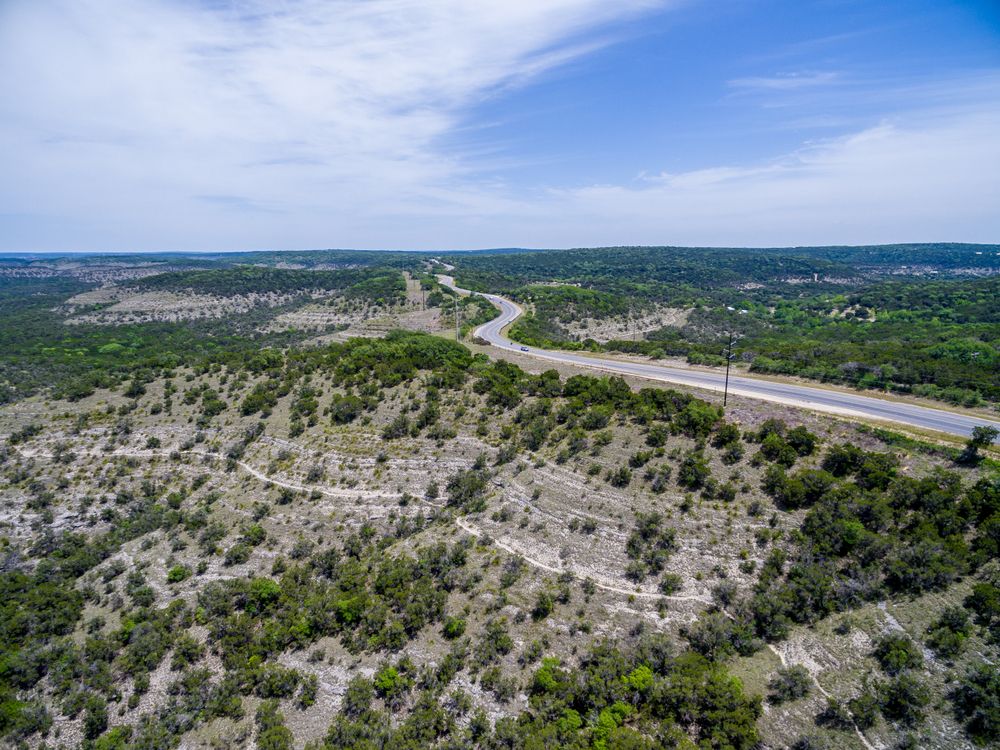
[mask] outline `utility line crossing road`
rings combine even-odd
[[[973,427],[983,425],[1000,428],[1000,422],[980,417],[902,402],[881,399],[847,392],[731,375],[729,381],[729,393],[736,395],[782,403],[823,412],[886,422],[892,422],[964,437],[971,435]],[[510,340],[501,331],[524,312],[516,303],[498,295],[472,292],[456,287],[452,276],[439,274],[440,283],[462,294],[479,294],[501,309],[501,316],[475,329],[474,335],[498,347],[522,353],[540,359],[717,391],[723,391],[725,375],[721,373],[682,369],[661,365],[589,356],[573,352],[526,347]]]

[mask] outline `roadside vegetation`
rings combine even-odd
[[[624,248],[504,255],[452,256],[458,280],[471,289],[506,292],[527,306],[529,312],[511,328],[511,338],[531,346],[640,353],[654,358],[681,357],[693,364],[723,366],[730,333],[735,334],[734,359],[752,372],[787,375],[937,399],[961,406],[980,406],[1000,402],[1000,381],[994,376],[1000,361],[1000,318],[995,300],[1000,296],[1000,281],[994,247],[978,253],[956,246],[915,246],[910,253],[891,247],[868,249],[798,249],[766,251]],[[600,342],[588,336],[586,325],[610,319],[619,321],[626,335]],[[657,306],[689,310],[682,324],[655,326]],[[639,320],[645,324],[640,336],[633,331]],[[961,268],[957,255],[963,255],[968,266]]]

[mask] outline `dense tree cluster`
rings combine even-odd
[[[530,707],[515,718],[500,719],[493,725],[481,710],[459,723],[452,698],[443,695],[447,681],[434,671],[410,680],[405,690],[410,711],[398,723],[391,720],[400,705],[387,691],[352,684],[352,691],[361,697],[349,700],[333,722],[325,739],[310,750],[388,747],[414,750],[431,746],[472,747],[490,750],[551,747],[589,749],[669,747],[690,740],[702,747],[749,749],[757,744],[756,720],[761,711],[759,699],[746,697],[740,682],[726,673],[723,667],[691,652],[674,655],[669,645],[659,638],[648,638],[626,647],[609,643],[597,644],[574,668],[555,658],[545,658],[530,680]],[[378,673],[376,681],[386,682],[385,672]]]
[[[898,475],[896,460],[889,454],[868,453],[852,446],[832,446],[823,459],[824,470],[805,470],[786,475],[780,467],[772,466],[766,473],[764,488],[785,506],[809,508],[801,528],[801,543],[791,560],[779,553],[762,571],[752,609],[759,633],[767,637],[782,637],[791,622],[811,622],[830,613],[893,593],[916,594],[944,587],[998,553],[995,530],[1000,520],[1000,483],[986,478],[967,488],[956,474],[941,470],[921,479]]]
[[[177,700],[141,726],[112,730],[135,747],[168,747],[196,723],[217,716],[241,715],[240,695],[309,701],[316,689],[315,679],[272,661],[283,650],[303,647],[326,635],[339,636],[351,651],[396,651],[428,624],[442,621],[448,592],[462,583],[467,547],[460,543],[449,547],[443,543],[418,549],[415,556],[385,556],[381,551],[392,539],[377,539],[369,529],[347,539],[343,547],[318,551],[303,564],[287,568],[279,577],[235,578],[202,586],[193,608],[177,598],[164,608],[155,607],[156,596],[141,573],[132,572],[126,585],[134,606],[125,612],[119,627],[106,635],[92,634],[81,647],[67,639],[82,611],[83,595],[71,586],[78,575],[97,564],[125,540],[175,523],[190,524],[192,519],[150,508],[92,544],[71,536],[53,545],[33,576],[11,571],[0,576],[0,588],[4,595],[0,623],[3,651],[0,655],[0,735],[16,738],[46,730],[52,720],[43,704],[18,698],[46,675],[64,713],[72,716],[84,710],[86,735],[94,740],[107,729],[106,700],[120,700],[120,676],[132,677],[134,688],[128,704],[133,706],[148,686],[150,674],[170,651],[172,668],[182,674],[174,691]],[[208,647],[220,657],[226,670],[219,680],[197,666],[205,651],[186,631],[196,623],[208,628]],[[179,582],[191,574],[174,568],[167,581]],[[182,707],[185,712],[163,724],[164,718]],[[253,543],[252,528],[243,535]]]
[[[311,290],[347,290],[355,296],[396,296],[405,291],[402,275],[398,272],[387,272],[379,269],[359,268],[331,270],[311,270],[289,269],[252,265],[241,265],[228,268],[187,271],[174,271],[146,277],[132,283],[131,287],[142,290],[190,292],[220,296],[236,296],[250,294],[296,294]]]

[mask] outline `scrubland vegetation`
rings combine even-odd
[[[440,336],[408,332],[307,344],[293,334],[194,326],[185,341],[182,326],[72,327],[53,339],[60,301],[79,281],[40,280],[36,299],[12,283],[10,315],[36,326],[1,333],[16,345],[4,359],[11,395],[0,413],[0,741],[13,747],[174,748],[537,748],[972,747],[996,745],[1000,723],[1000,477],[990,434],[978,433],[962,448],[738,400],[727,409],[688,393],[578,373],[523,369]],[[453,315],[456,300],[415,267],[408,283],[387,265],[335,291],[371,301],[422,291],[421,304]],[[113,360],[100,347],[158,333],[163,336]],[[49,382],[21,373],[35,355],[57,365]],[[465,326],[491,314],[474,300],[460,301]],[[173,274],[152,284],[216,283]],[[240,269],[226,272],[253,284],[269,275]],[[92,377],[88,389],[66,392],[80,377]]]

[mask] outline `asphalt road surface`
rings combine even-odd
[[[1000,422],[972,415],[932,408],[904,402],[887,400],[836,390],[730,375],[729,392],[735,395],[782,403],[823,412],[890,423],[896,423],[966,437],[970,435],[974,426],[987,425],[1000,429]],[[480,294],[502,310],[499,317],[477,328],[473,334],[497,347],[525,354],[541,360],[569,364],[717,391],[723,391],[725,377],[723,373],[709,372],[586,355],[581,353],[528,347],[509,340],[501,331],[523,313],[516,303],[498,295]],[[440,282],[465,295],[472,292],[456,287],[451,276],[439,274]]]

